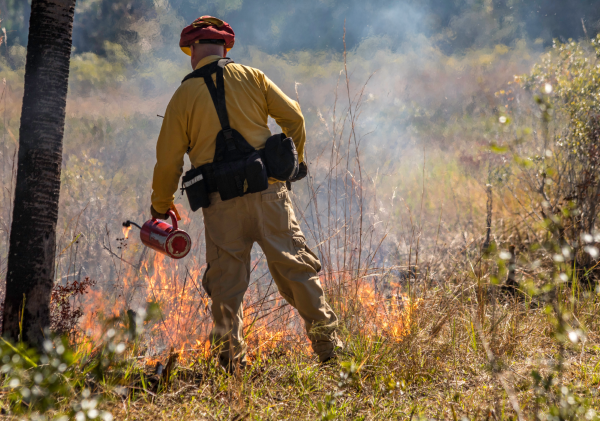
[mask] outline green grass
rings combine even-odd
[[[253,419],[407,419],[412,415],[413,419],[486,419],[493,412],[492,419],[515,419],[515,412],[508,398],[512,390],[525,419],[533,419],[534,412],[545,411],[564,386],[579,399],[589,399],[583,406],[585,412],[600,405],[600,397],[597,392],[600,381],[600,350],[599,331],[600,299],[595,292],[584,292],[573,313],[585,335],[585,340],[575,343],[557,340],[553,335],[556,327],[543,304],[537,298],[517,300],[488,285],[485,294],[478,293],[472,274],[465,274],[414,292],[421,300],[412,320],[410,333],[398,340],[391,340],[384,332],[378,336],[356,329],[342,331],[347,348],[355,355],[345,363],[321,366],[313,356],[286,342],[253,356],[252,364],[245,370],[231,375],[224,373],[213,359],[200,352],[181,355],[169,378],[158,381],[153,372],[154,362],[145,364],[146,359],[132,359],[133,345],[129,345],[123,354],[115,354],[99,376],[90,378],[99,350],[76,354],[71,368],[73,393],[78,394],[85,387],[100,399],[99,409],[110,411],[116,420]],[[557,384],[544,391],[535,389],[534,371],[544,377],[555,371],[555,364],[563,358]],[[565,288],[558,299],[563,306],[570,306],[571,289]],[[66,410],[71,400],[62,398],[56,400],[58,413]],[[357,312],[354,316],[366,324],[368,314]],[[485,347],[489,348],[497,362],[492,363]],[[6,393],[1,404],[7,410],[9,405]],[[509,389],[503,387],[500,377],[506,378]],[[9,379],[5,379],[4,390],[8,390]],[[536,409],[536,398],[542,401]]]

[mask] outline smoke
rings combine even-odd
[[[567,39],[584,37],[582,18],[590,37],[594,37],[599,28],[600,10],[591,1],[535,0],[530,1],[504,0],[449,0],[384,0],[376,2],[367,2],[355,0],[310,0],[287,2],[275,0],[208,0],[200,2],[191,0],[78,0],[76,8],[73,38],[75,51],[103,53],[104,41],[123,44],[136,43],[137,32],[130,25],[143,20],[160,20],[160,34],[172,48],[183,25],[204,14],[220,16],[234,26],[241,46],[253,46],[271,54],[284,54],[292,51],[315,50],[340,50],[342,46],[341,31],[346,21],[348,48],[353,49],[369,36],[389,37],[395,46],[412,37],[420,35],[435,39],[436,45],[449,54],[472,48],[481,48],[495,42],[510,44],[511,40],[525,38],[531,40],[540,39],[545,46],[550,46],[553,38]],[[30,7],[27,1],[1,1],[0,6],[0,17],[12,43],[26,46]]]
[[[340,50],[343,46],[341,33],[345,21],[347,29],[347,46],[352,49],[371,36],[388,37],[392,42],[392,49],[411,37],[422,35],[435,38],[438,45],[447,53],[455,53],[467,49],[488,46],[496,42],[509,43],[515,39],[525,38],[534,40],[540,37],[546,46],[550,45],[553,37],[576,38],[585,36],[580,20],[585,18],[590,36],[594,36],[598,28],[600,13],[590,2],[579,1],[566,3],[560,0],[542,0],[527,2],[519,2],[512,0],[481,1],[463,0],[452,2],[441,0],[416,1],[412,0],[371,2],[334,0],[289,2],[248,0],[208,1],[203,4],[188,0],[153,2],[134,0],[126,2],[112,2],[95,0],[79,1],[74,36],[76,49],[100,51],[103,38],[113,42],[133,42],[135,38],[129,27],[132,21],[161,19],[161,35],[170,38],[176,37],[182,25],[204,14],[220,16],[232,24],[242,47],[254,46],[272,55],[305,50]]]
[[[516,38],[518,31],[498,18],[493,7],[467,3],[450,5],[446,2],[380,2],[376,3],[328,1],[285,3],[245,1],[207,2],[201,14],[216,14],[232,24],[238,37],[231,55],[237,62],[261,69],[291,97],[296,98],[296,86],[307,124],[309,157],[319,158],[330,144],[332,129],[348,132],[348,103],[362,98],[355,129],[364,161],[365,177],[384,179],[391,186],[381,195],[389,200],[393,194],[409,198],[414,186],[404,180],[413,177],[425,148],[433,160],[434,154],[452,151],[442,159],[451,160],[468,147],[468,139],[479,143],[478,133],[467,128],[469,119],[484,120],[495,115],[492,93],[514,76],[527,70],[540,47]],[[76,219],[85,233],[88,261],[75,264],[65,273],[85,273],[99,279],[113,277],[114,265],[96,264],[112,234],[120,231],[121,220],[132,219],[142,222],[147,218],[155,143],[166,105],[189,69],[189,59],[177,48],[180,29],[199,14],[197,4],[183,0],[168,2],[106,2],[102,0],[86,0],[77,4],[65,137],[61,222],[65,230],[64,240],[67,245]],[[1,63],[15,104],[18,102],[25,47],[12,46],[10,57],[13,64]],[[17,134],[19,105],[14,105],[7,121],[7,129]],[[344,21],[346,32],[349,97],[344,72]],[[4,160],[8,160],[15,144],[5,140]],[[452,38],[464,48],[447,48]],[[198,216],[195,229],[201,232],[201,220]],[[177,195],[177,202],[184,203],[186,199]]]

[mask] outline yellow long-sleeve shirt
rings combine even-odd
[[[192,164],[196,167],[213,161],[216,137],[221,128],[217,113],[203,78],[193,78],[181,85],[174,94],[166,110],[157,145],[157,161],[154,170],[151,201],[155,210],[164,214],[173,202],[183,170],[184,156],[189,147],[189,157]],[[303,162],[306,133],[303,116],[298,103],[287,96],[267,77],[260,70],[233,63],[224,67],[224,76],[226,103],[230,126],[237,131],[256,149],[262,149],[271,133],[267,124],[268,116],[272,117],[287,136],[292,137],[297,148],[299,161]],[[206,57],[199,62],[196,70],[221,58],[215,55]]]

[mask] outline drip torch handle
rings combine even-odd
[[[181,218],[177,209],[177,208],[174,203],[172,203],[170,209],[171,210],[173,211],[176,217],[177,221],[179,221],[183,218]]]
[[[178,229],[177,217],[173,211],[169,209],[166,213],[171,218],[173,229],[176,230]],[[152,217],[152,221],[155,222],[157,219],[158,218]],[[136,226],[138,225],[136,224],[135,224]]]
[[[178,229],[178,225],[177,218],[175,212],[172,211],[174,210],[169,209],[167,213],[171,218],[173,229],[176,230]]]

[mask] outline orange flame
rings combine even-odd
[[[185,264],[180,261],[170,259],[159,253],[155,254],[138,268],[130,266],[111,290],[101,291],[95,290],[86,295],[86,311],[81,322],[83,333],[92,343],[101,337],[104,319],[120,318],[126,326],[127,309],[137,310],[145,307],[147,302],[159,303],[160,309],[158,319],[147,325],[143,337],[147,355],[155,357],[168,354],[170,349],[179,350],[180,358],[193,355],[209,356],[211,351],[208,339],[212,323],[210,311],[210,299],[203,289],[201,279],[205,265],[194,264],[195,258]],[[255,281],[246,295],[244,315],[250,360],[280,345],[290,351],[309,353],[310,347],[304,331],[304,325],[294,309],[288,305],[273,288],[260,290]],[[398,341],[409,333],[413,315],[419,306],[420,300],[413,301],[405,294],[399,293],[400,285],[393,285],[396,294],[389,297],[390,287],[386,296],[365,280],[347,280],[350,286],[344,295],[353,298],[337,303],[341,312],[353,312],[360,320],[358,326],[365,334],[384,335]],[[252,266],[262,263],[257,259]],[[265,290],[271,293],[265,298]]]
[[[122,228],[123,234],[125,239],[128,239],[128,236],[132,228],[132,226],[130,225],[128,226],[123,226]]]

